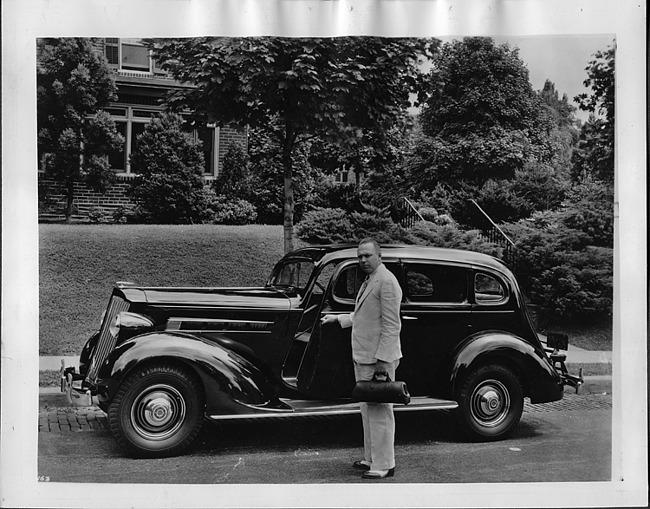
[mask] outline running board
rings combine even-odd
[[[277,418],[309,416],[327,416],[342,415],[358,413],[360,409],[359,403],[326,402],[325,401],[280,399],[292,408],[285,410],[259,410],[254,413],[249,413],[217,415],[210,415],[206,417],[211,420],[229,420],[244,419]],[[441,410],[452,410],[458,407],[458,403],[454,401],[423,397],[411,397],[411,401],[408,405],[394,404],[393,408],[395,412],[410,411]]]

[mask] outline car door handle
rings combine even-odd
[[[405,315],[401,317],[405,320],[418,320],[418,317],[406,315]]]

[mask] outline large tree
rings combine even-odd
[[[583,83],[592,92],[580,94],[574,98],[578,103],[581,110],[590,112],[590,117],[583,127],[581,132],[579,145],[574,157],[574,173],[577,178],[588,175],[613,184],[614,176],[615,109],[615,47],[611,46],[606,50],[597,52],[586,68],[588,76]]]
[[[121,147],[124,141],[107,113],[99,109],[117,96],[112,74],[103,55],[94,50],[91,39],[83,38],[38,39],[37,48],[37,111],[39,152],[43,154],[46,175],[63,185],[67,199],[65,213],[66,221],[70,222],[74,198],[74,183],[82,182],[102,193],[115,176],[108,163],[108,153]]]
[[[420,119],[423,133],[429,138],[419,152],[420,168],[415,167],[417,181],[434,185],[439,182],[451,183],[463,180],[479,186],[491,179],[510,179],[532,158],[550,157],[551,152],[546,134],[552,120],[542,107],[540,99],[531,86],[527,70],[516,49],[506,44],[498,45],[489,37],[466,37],[462,41],[456,40],[444,45],[435,57],[429,76],[430,95],[424,105]]]
[[[352,145],[370,131],[377,135],[385,131],[395,117],[410,104],[410,94],[420,89],[420,60],[437,47],[437,41],[420,39],[388,39],[372,37],[304,38],[251,37],[247,38],[210,38],[154,40],[146,41],[161,65],[180,81],[195,84],[194,88],[177,92],[168,102],[172,107],[189,108],[203,121],[247,124],[252,127],[270,126],[280,146],[284,175],[284,246],[286,251],[293,248],[293,156],[296,145],[309,137],[318,136],[335,141],[341,145]]]

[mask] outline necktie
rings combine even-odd
[[[358,302],[361,297],[363,294],[368,284],[369,278],[367,275],[363,282],[357,295],[357,297],[356,301]]]

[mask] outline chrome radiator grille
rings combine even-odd
[[[129,306],[129,302],[120,297],[112,296],[110,301],[101,327],[100,336],[87,373],[86,380],[92,383],[96,383],[99,369],[101,365],[115,347],[117,338],[109,333],[109,328],[113,320],[118,313],[128,310]]]

